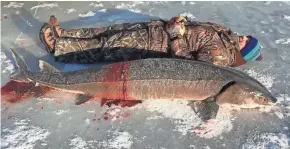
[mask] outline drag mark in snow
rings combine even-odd
[[[238,9],[241,14],[242,12],[239,6],[235,3],[233,3],[237,8]]]
[[[35,17],[38,9],[40,7],[37,7],[35,10],[33,17]],[[40,5],[40,3],[45,3],[40,1],[37,6],[41,6]]]
[[[20,39],[20,38],[23,33],[21,32],[16,39],[14,43],[16,44],[16,42],[20,40],[24,40],[25,39]]]
[[[14,43],[16,44],[17,41],[22,40],[26,40],[24,39],[20,39],[20,38],[23,33],[24,32],[21,32],[16,39]],[[40,1],[37,6],[34,7],[36,7],[33,17],[35,17],[38,9],[39,8],[38,5],[39,7],[41,3],[44,3]],[[28,25],[29,25],[28,19],[27,21]],[[26,29],[26,28],[27,27],[23,28]],[[31,24],[30,26],[32,26]],[[22,43],[22,45],[23,45],[23,44]]]

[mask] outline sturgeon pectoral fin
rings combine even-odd
[[[205,100],[201,101],[190,102],[188,105],[192,107],[192,108],[203,121],[206,121],[210,119],[214,119],[216,117],[219,107],[219,105],[215,102],[214,97],[210,97]]]
[[[93,98],[93,96],[83,95],[84,94],[79,94],[76,99],[75,104],[75,105],[79,105],[84,103],[88,101]]]

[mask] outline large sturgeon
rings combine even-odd
[[[94,97],[109,99],[134,100],[147,100],[176,99],[198,101],[198,111],[204,119],[214,118],[218,110],[218,105],[223,104],[246,105],[244,104],[257,105],[267,105],[277,101],[277,100],[261,83],[243,72],[230,68],[221,67],[205,62],[176,59],[157,58],[155,59],[145,59],[109,64],[104,66],[99,69],[91,68],[83,70],[68,72],[60,72],[45,62],[40,61],[40,67],[51,71],[31,72],[22,58],[12,49],[11,50],[16,62],[18,70],[10,78],[17,81],[31,81],[42,85],[69,92],[78,93],[84,98],[77,100],[75,104],[80,104]],[[260,93],[264,96],[257,95],[252,93]]]

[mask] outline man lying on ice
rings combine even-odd
[[[161,57],[169,57],[205,61],[221,66],[236,67],[244,64],[248,61],[253,61],[263,59],[260,53],[261,47],[257,39],[252,36],[240,36],[233,32],[229,29],[214,23],[190,21],[183,17],[173,17],[170,21],[159,20],[155,20],[148,22],[116,24],[107,27],[97,28],[62,29],[59,25],[57,18],[54,16],[50,16],[49,21],[42,26],[39,35],[40,39],[48,51],[54,55],[56,61],[67,63],[74,63],[83,64],[103,62],[115,62],[148,58]]]

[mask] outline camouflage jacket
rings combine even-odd
[[[206,22],[189,22],[185,25],[186,31],[184,36],[180,38],[177,38],[171,42],[171,48],[172,56],[185,58],[188,59],[199,60],[208,62],[212,63],[216,65],[225,66],[231,66],[235,63],[236,53],[239,49],[238,38],[237,34],[233,33],[231,30],[214,23]]]

